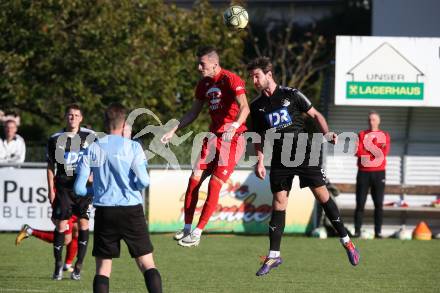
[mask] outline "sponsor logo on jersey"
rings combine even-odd
[[[77,163],[80,158],[83,154],[83,151],[79,151],[81,152],[65,152],[64,155],[65,163],[68,164],[73,164]]]
[[[209,104],[210,102],[209,108],[210,106],[210,110],[216,110],[220,108],[221,108],[221,99],[222,93],[220,89],[216,87],[213,87],[209,89],[206,94],[209,98],[210,99]]]
[[[292,124],[292,120],[286,107],[283,107],[267,114],[266,115],[266,119],[269,124],[271,128],[281,129],[291,125]]]

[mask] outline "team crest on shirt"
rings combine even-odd
[[[283,99],[281,102],[282,106],[284,107],[288,107],[290,105],[290,101],[287,99]]]
[[[209,99],[209,104],[210,110],[216,110],[220,108],[221,108],[221,99],[222,93],[220,89],[216,87],[213,87],[209,89],[206,94]]]

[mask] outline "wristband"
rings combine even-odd
[[[325,135],[324,133],[324,139],[325,141],[329,141],[332,140],[334,132],[329,131],[329,133],[328,131]]]
[[[231,127],[235,127],[233,128],[238,129],[240,126],[241,125],[237,122],[233,122],[231,125]]]

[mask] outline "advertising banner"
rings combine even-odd
[[[411,106],[440,107],[440,85],[438,81],[440,77],[440,38],[416,38],[394,37],[370,37],[338,36],[336,40],[335,105],[364,105],[387,106]]]
[[[18,168],[6,167],[0,169],[0,231],[15,231],[19,230],[23,224],[29,224],[31,227],[42,230],[53,230],[54,226],[51,220],[52,210],[48,198],[46,173],[46,169],[24,169]],[[93,209],[91,213],[90,229],[93,230]]]
[[[205,229],[210,232],[261,233],[267,233],[267,224],[270,219],[272,196],[270,190],[268,177],[263,181],[258,179],[251,170],[236,170],[221,192],[218,207]],[[18,231],[23,224],[28,224],[32,227],[43,230],[53,230],[54,226],[51,220],[52,210],[47,197],[46,169],[0,168],[0,231]],[[149,227],[151,232],[173,232],[183,227],[183,204],[184,196],[191,170],[160,170],[154,169],[150,170],[151,184],[149,188]],[[309,189],[300,189],[298,180],[294,180],[287,211],[285,232],[290,233],[303,233],[311,226],[314,198]],[[207,187],[208,179],[200,189],[199,199],[193,224],[197,222],[207,195]],[[93,231],[93,210],[92,208],[90,226]]]
[[[222,189],[218,205],[205,230],[209,232],[260,233],[267,233],[271,212],[272,195],[270,189],[268,175],[264,181],[257,178],[251,170],[236,170]],[[150,170],[151,182],[149,193],[149,228],[151,232],[174,232],[183,227],[184,214],[183,210],[184,198],[191,170]],[[287,211],[285,233],[303,233],[311,226],[314,198],[309,188],[299,189],[299,182],[296,177],[291,191]],[[196,225],[207,196],[207,187],[209,179],[207,178],[200,189],[199,198],[193,224]]]

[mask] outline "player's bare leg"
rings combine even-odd
[[[330,196],[326,185],[318,187],[311,187],[311,191],[312,191],[315,197],[321,205],[324,210],[326,215],[331,222],[333,226],[338,233],[340,237],[341,244],[343,245],[346,250],[350,263],[354,266],[358,265],[360,257],[359,253],[355,246],[348,235],[347,231],[340,216],[339,210],[332,198]]]
[[[210,175],[208,171],[200,170],[194,170],[189,180],[188,186],[187,190],[185,194],[184,211],[185,215],[185,224],[183,229],[176,232],[174,236],[174,240],[180,240],[190,234],[192,229],[192,223],[196,207],[198,201],[199,191],[201,185],[206,178]]]
[[[282,236],[284,231],[285,223],[285,216],[288,203],[288,199],[289,191],[284,191],[275,192],[273,195],[272,209],[273,207],[271,220],[269,223],[269,230],[270,248],[268,254],[264,260],[262,265],[255,275],[261,276],[269,273],[271,269],[275,268],[282,264],[283,261],[281,257],[280,248]]]
[[[187,247],[197,246],[200,242],[202,232],[207,223],[208,223],[209,219],[214,212],[217,206],[219,197],[220,191],[224,183],[221,179],[214,175],[212,175],[209,182],[208,189],[208,195],[203,208],[197,227],[188,235],[180,240],[178,244],[182,246]]]
[[[153,293],[162,293],[162,285],[161,276],[155,265],[152,252],[148,254],[144,255],[136,258],[136,262],[140,271],[143,275],[148,292]]]

